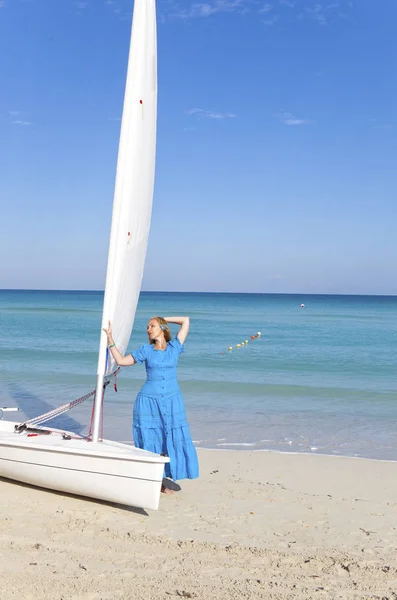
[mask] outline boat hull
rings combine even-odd
[[[28,435],[28,431],[20,434],[14,433],[16,423],[1,421],[0,426],[0,476],[46,489],[142,508],[157,510],[158,508],[165,463],[170,462],[168,458],[127,445],[107,440],[95,443],[76,437],[73,433],[54,430],[48,435]],[[63,433],[68,434],[72,439],[64,439]]]

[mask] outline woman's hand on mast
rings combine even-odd
[[[107,336],[108,344],[109,345],[113,344],[115,342],[113,341],[112,326],[110,320],[109,320],[108,324],[108,328],[103,328],[103,330]]]
[[[131,354],[124,356],[120,353],[115,344],[113,337],[111,322],[109,321],[107,329],[103,327],[103,331],[107,334],[107,339],[108,347],[113,346],[109,349],[112,355],[118,366],[130,366],[136,363]]]

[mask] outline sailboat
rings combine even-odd
[[[117,367],[107,347],[107,340],[103,330],[110,319],[119,350],[124,353],[130,338],[141,286],[151,218],[155,165],[157,99],[157,53],[155,0],[135,0],[119,148],[110,237],[96,383],[95,391],[48,413],[24,423],[0,420],[0,476],[44,488],[121,504],[154,510],[158,508],[165,463],[168,458],[121,443],[100,438],[104,392]],[[87,438],[71,432],[40,426],[44,423],[90,396],[95,396],[91,431]]]

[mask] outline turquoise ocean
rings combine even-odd
[[[198,447],[222,449],[272,450],[397,460],[397,387],[396,368],[397,346],[397,297],[374,296],[180,293],[142,292],[140,299],[129,350],[147,342],[145,329],[148,318],[154,315],[190,315],[191,329],[179,366],[179,378],[193,438]],[[5,418],[21,421],[81,396],[95,387],[99,335],[103,297],[102,292],[2,290],[0,294],[0,406],[19,406],[18,416],[8,413]],[[113,440],[132,441],[131,421],[133,401],[145,377],[144,366],[138,365],[122,369],[118,379],[118,393],[108,386],[105,405],[105,435]],[[52,425],[86,434],[91,414],[91,400],[52,422]],[[240,348],[235,347],[246,339],[249,343]],[[250,340],[259,331],[262,337]]]

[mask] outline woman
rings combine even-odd
[[[177,380],[176,371],[179,355],[184,349],[183,345],[188,334],[190,323],[189,317],[154,317],[148,322],[147,329],[149,343],[142,346],[125,357],[119,352],[113,339],[111,324],[104,330],[107,336],[108,346],[117,364],[121,366],[127,366],[145,362],[147,379],[135,401],[133,415],[133,434],[135,446],[153,452],[166,455],[171,459],[165,466],[165,475],[174,480],[199,477],[197,453],[192,441],[185,413],[184,403]],[[171,333],[167,323],[173,323],[181,326],[175,339],[171,341]],[[163,485],[162,492],[173,493],[170,489]]]

